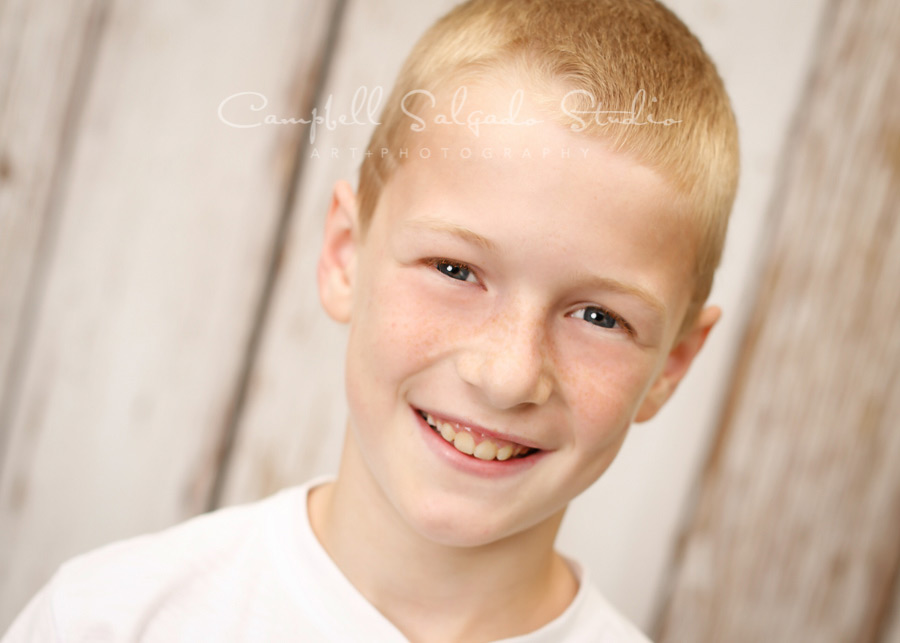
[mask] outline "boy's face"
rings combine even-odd
[[[555,516],[605,471],[616,455],[632,421],[650,418],[673,390],[716,319],[716,309],[705,310],[696,329],[676,345],[676,336],[690,297],[691,250],[678,197],[660,175],[548,119],[539,125],[483,127],[476,138],[466,127],[430,125],[417,143],[431,152],[424,160],[416,147],[386,185],[363,244],[353,243],[358,230],[352,194],[338,189],[330,214],[319,275],[323,304],[335,318],[351,321],[346,378],[350,414],[348,437],[363,455],[365,471],[353,472],[384,497],[414,530],[434,541],[461,546],[485,544],[519,532]],[[508,114],[511,89],[468,90],[487,114]],[[430,427],[420,412],[449,423],[453,444]],[[481,154],[490,147],[493,159]]]

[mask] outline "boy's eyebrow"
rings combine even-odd
[[[424,228],[438,232],[455,235],[474,243],[489,251],[496,251],[497,247],[495,243],[485,237],[465,227],[439,218],[429,217],[420,217],[418,218],[404,221],[402,225],[405,227],[416,228]]]
[[[655,297],[647,291],[637,286],[621,282],[617,280],[604,277],[593,277],[589,280],[598,286],[597,287],[601,289],[633,296],[639,298],[659,316],[664,319],[666,316],[666,307]]]

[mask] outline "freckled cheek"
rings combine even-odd
[[[413,284],[395,282],[395,287],[377,287],[371,292],[365,322],[373,357],[382,373],[386,371],[402,374],[438,355],[454,342],[457,335],[465,330],[465,324],[434,305],[426,298],[422,297]]]
[[[606,346],[599,350],[590,353],[572,351],[560,369],[560,377],[570,408],[575,416],[579,434],[577,438],[583,442],[603,445],[617,442],[628,427],[630,420],[640,403],[646,383],[652,372],[652,362],[629,346]]]

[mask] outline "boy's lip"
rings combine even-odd
[[[434,418],[443,422],[461,425],[469,429],[473,432],[480,434],[486,438],[510,442],[529,448],[536,450],[546,450],[546,448],[535,442],[510,433],[500,432],[488,429],[466,419],[437,412],[423,407],[413,406],[414,410],[430,415]]]

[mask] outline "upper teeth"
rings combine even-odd
[[[454,426],[449,423],[438,420],[429,414],[425,414],[426,422],[433,428],[448,442],[454,445],[457,450],[468,455],[472,455],[479,459],[488,461],[496,459],[502,461],[527,453],[532,450],[521,445],[507,443],[477,435],[467,428],[459,425]],[[481,438],[480,442],[476,442],[476,438]]]

